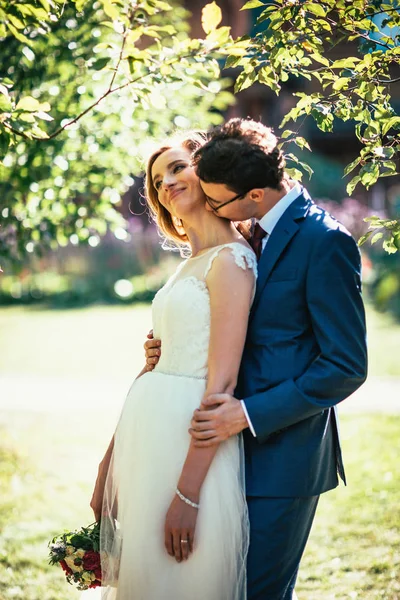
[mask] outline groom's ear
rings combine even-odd
[[[266,191],[262,188],[253,188],[249,193],[249,197],[253,202],[257,202],[258,203],[262,201],[264,197],[264,192]]]

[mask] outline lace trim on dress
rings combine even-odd
[[[219,252],[225,248],[229,248],[231,250],[235,260],[236,265],[244,270],[247,268],[252,269],[256,277],[257,275],[257,261],[256,256],[253,250],[245,246],[241,243],[237,242],[233,242],[231,243],[222,245],[218,247],[212,255],[209,260],[205,271],[204,276],[206,278],[212,266],[214,259],[218,256]]]

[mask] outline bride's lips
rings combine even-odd
[[[171,200],[175,198],[177,194],[178,194],[183,191],[184,191],[185,188],[180,188],[172,191],[169,195],[169,200]]]

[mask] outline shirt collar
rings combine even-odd
[[[298,183],[296,183],[285,196],[282,197],[273,208],[264,215],[258,222],[264,231],[271,235],[272,231],[278,222],[280,218],[293,201],[301,195],[302,191],[302,186]]]

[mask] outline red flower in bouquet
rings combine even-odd
[[[66,574],[71,575],[73,573],[71,569],[68,566],[65,561],[66,560],[60,560],[60,564],[65,573],[68,573]]]
[[[83,568],[88,571],[94,571],[98,569],[100,569],[100,554],[97,552],[90,550],[85,553],[85,554],[83,558]]]

